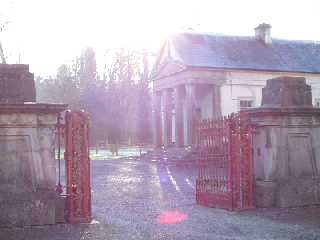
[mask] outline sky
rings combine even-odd
[[[272,24],[271,36],[275,38],[320,41],[320,0],[267,0],[263,1],[255,0],[121,0],[0,0],[0,21],[9,21],[4,30],[0,34],[0,38],[7,58],[7,63],[24,63],[30,65],[30,71],[42,76],[55,75],[57,68],[62,64],[71,62],[75,57],[80,55],[83,48],[89,46],[94,48],[96,52],[98,65],[103,62],[109,49],[126,47],[141,51],[145,49],[151,52],[157,52],[161,43],[168,34],[190,28],[196,31],[210,32],[229,35],[254,36],[254,28],[261,23]]]

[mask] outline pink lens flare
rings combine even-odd
[[[187,214],[184,213],[178,210],[171,210],[169,211],[165,211],[163,212],[159,215],[158,216],[156,220],[158,224],[177,224],[187,219],[188,218]]]

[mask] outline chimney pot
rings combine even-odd
[[[271,34],[271,26],[270,24],[262,23],[262,24],[255,28],[255,35],[256,39],[261,41],[266,44],[270,44],[272,43]]]

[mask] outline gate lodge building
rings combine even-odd
[[[267,79],[283,76],[306,78],[307,83],[312,86],[313,105],[319,107],[320,103],[320,42],[271,39],[271,26],[267,24],[260,24],[255,30],[255,36],[244,37],[236,36],[229,36],[190,32],[173,34],[166,39],[159,53],[151,75],[153,82],[153,131],[155,147],[165,147],[174,146],[178,147],[191,146],[196,140],[196,122],[203,119],[212,118],[229,114],[243,109],[260,106],[261,102],[262,89],[265,85]]]

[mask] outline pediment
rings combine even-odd
[[[182,71],[186,69],[187,68],[183,65],[175,61],[169,60],[171,59],[166,59],[166,60],[162,62],[162,64],[158,66],[157,71],[154,72],[152,76],[153,79],[159,79],[174,75],[175,74]]]
[[[179,60],[178,54],[177,54],[170,41],[168,40],[166,41],[165,41],[156,59],[156,61],[153,69],[151,75],[151,79],[156,80],[156,79],[160,79],[174,74],[180,72],[185,69],[185,67]]]

